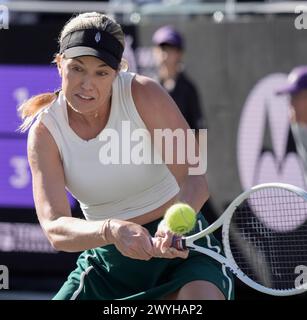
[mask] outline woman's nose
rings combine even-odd
[[[82,89],[87,90],[92,90],[94,86],[93,87],[93,82],[91,78],[91,77],[86,76],[86,77],[83,78],[82,81],[81,85]]]

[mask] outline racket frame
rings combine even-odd
[[[307,202],[307,193],[303,190],[293,185],[281,183],[264,183],[253,187],[250,189],[242,193],[236,198],[231,203],[220,217],[216,221],[200,232],[190,236],[176,239],[175,242],[175,247],[179,249],[186,249],[186,248],[200,252],[207,255],[216,260],[226,267],[242,281],[242,282],[260,292],[271,295],[278,296],[287,296],[299,294],[307,291],[307,283],[297,288],[289,289],[276,289],[268,288],[255,282],[242,272],[236,263],[231,252],[229,244],[229,228],[231,219],[237,207],[253,193],[260,190],[268,188],[279,188],[287,190],[296,194],[301,197]],[[222,240],[224,251],[226,257],[212,250],[201,247],[193,242],[212,233],[222,226]]]

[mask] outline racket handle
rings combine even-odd
[[[172,240],[172,245],[170,245],[178,250],[181,250],[182,251],[187,249],[186,244],[185,238],[184,240],[183,238],[176,236],[174,236]]]
[[[176,248],[174,249],[180,250],[182,251],[187,249],[186,242],[187,241],[183,238],[178,236],[173,236],[172,241],[171,247]],[[152,245],[154,245],[155,238],[149,237],[151,238],[149,238]]]

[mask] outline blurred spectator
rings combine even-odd
[[[155,46],[154,49],[154,56],[157,64],[158,72],[158,80],[163,87],[167,90],[170,95],[174,100],[191,128],[196,130],[196,137],[198,138],[197,130],[207,128],[207,124],[205,120],[204,113],[201,109],[199,97],[196,87],[183,70],[183,54],[185,49],[183,36],[171,26],[163,26],[154,33],[152,40]],[[213,222],[216,218],[216,212],[215,214],[210,198],[204,205],[201,210],[209,221]]]
[[[197,129],[206,128],[204,116],[200,105],[199,96],[196,87],[183,71],[183,65],[184,41],[181,34],[171,26],[163,26],[154,33],[152,40],[155,46],[154,49],[154,55],[157,65],[158,80],[163,87],[165,88],[176,103],[192,129],[199,130]]]
[[[281,88],[277,92],[278,95],[285,94],[289,96],[290,100],[290,115],[291,129],[295,140],[297,151],[302,160],[304,168],[304,172],[305,182],[307,186],[307,66],[298,66],[293,69],[289,74],[287,79],[287,83]]]

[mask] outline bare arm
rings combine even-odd
[[[189,126],[179,110],[177,106],[170,96],[163,90],[159,84],[148,78],[141,76],[136,76],[133,82],[132,90],[134,100],[138,110],[152,137],[154,136],[154,129],[168,129],[175,130],[179,128],[183,129],[185,133]],[[189,165],[187,157],[186,156],[184,164],[168,164],[168,167],[176,179],[179,186],[180,190],[176,198],[172,199],[172,202],[182,201],[188,203],[198,212],[209,197],[209,194],[205,174],[193,175],[189,175],[188,169]],[[174,143],[171,152],[175,155],[177,152],[176,143]],[[198,145],[196,139],[195,141],[196,149],[198,151]]]
[[[59,153],[56,144],[51,135],[44,125],[40,123],[35,123],[30,130],[28,140],[28,157],[33,179],[33,192],[36,209],[39,221],[45,233],[53,247],[58,250],[69,251],[79,251],[104,245],[109,243],[108,238],[108,221],[98,221],[92,222],[72,217],[69,203],[66,194],[63,168]]]

